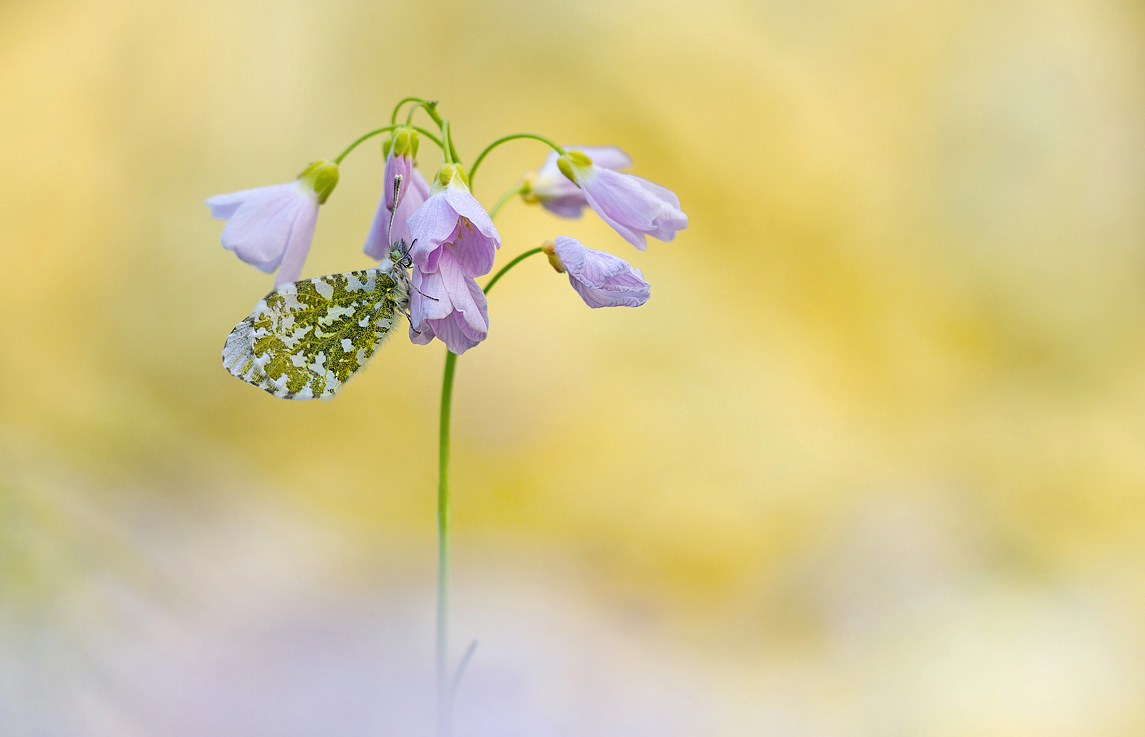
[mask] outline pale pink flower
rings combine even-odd
[[[415,263],[412,276],[414,289],[411,293],[410,312],[411,321],[410,334],[411,342],[424,345],[436,337],[445,343],[449,351],[460,355],[485,339],[488,332],[488,312],[485,294],[473,277],[465,274],[453,251],[445,248],[438,260],[436,272],[423,272]]]
[[[436,337],[444,342],[451,352],[459,354],[483,341],[488,331],[487,304],[483,293],[474,279],[491,271],[496,251],[500,245],[500,236],[488,215],[471,194],[465,181],[463,168],[455,165],[445,165],[436,177],[429,197],[407,221],[410,233],[414,291],[411,295],[411,341],[424,344]]]
[[[680,209],[679,199],[672,191],[639,177],[603,168],[582,152],[574,151],[558,158],[558,168],[581,188],[590,207],[623,237],[640,250],[646,250],[646,235],[665,241],[672,241],[677,231],[687,227],[688,218]]]
[[[642,272],[617,256],[586,247],[577,240],[570,237],[561,236],[544,245],[544,251],[557,272],[567,272],[572,286],[588,306],[593,308],[617,306],[639,307],[650,299],[650,285],[643,277]]]
[[[462,167],[447,164],[436,177],[429,197],[409,219],[408,224],[412,239],[411,254],[414,264],[427,274],[438,270],[437,263],[445,249],[452,250],[459,264],[468,276],[475,277],[487,274],[492,268],[496,251],[500,245],[500,236],[488,214],[472,195],[465,181]]]
[[[244,261],[267,273],[277,270],[275,285],[298,280],[313,238],[319,205],[324,203],[338,182],[338,167],[330,162],[320,161],[312,164],[293,182],[240,191],[212,197],[205,201],[213,217],[227,221],[221,236],[222,245]]]

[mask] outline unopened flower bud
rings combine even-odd
[[[566,271],[559,256],[556,252],[555,247],[555,243],[552,239],[542,244],[542,251],[547,257],[550,264],[556,272],[562,274]]]
[[[298,177],[299,182],[308,187],[316,194],[319,204],[324,203],[337,185],[339,178],[339,170],[337,165],[325,160],[311,163]]]
[[[405,155],[410,147],[410,132],[408,128],[401,128],[396,131],[394,136],[393,153],[398,156]]]

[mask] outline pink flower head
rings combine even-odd
[[[429,197],[407,221],[412,240],[411,256],[415,265],[427,273],[437,272],[439,260],[445,250],[451,250],[465,274],[473,278],[486,274],[492,269],[496,251],[500,245],[500,236],[488,214],[471,194],[460,166],[447,164],[441,169],[436,177]]]
[[[414,291],[411,296],[411,340],[424,345],[435,337],[445,342],[451,352],[460,354],[484,340],[488,331],[487,301],[475,278],[490,272],[501,238],[486,212],[470,193],[462,168],[448,163],[438,172],[429,197],[408,220],[412,249]]]
[[[571,237],[560,236],[545,245],[543,249],[558,272],[567,272],[572,286],[588,306],[593,308],[617,306],[639,307],[650,298],[650,285],[643,277],[642,272],[617,256],[587,247]]]
[[[412,276],[413,290],[411,294],[410,309],[411,324],[410,337],[412,342],[424,345],[436,337],[444,342],[450,352],[460,355],[485,339],[488,332],[488,312],[485,294],[473,277],[465,274],[452,250],[446,248],[437,262],[438,271],[426,273],[414,264]]]
[[[587,202],[583,191],[572,181],[562,173],[558,165],[559,154],[552,150],[539,171],[527,173],[524,179],[525,189],[522,194],[523,199],[530,203],[538,203],[558,216],[569,218],[580,218]],[[632,164],[631,158],[615,145],[603,147],[570,147],[566,150],[582,152],[595,164],[606,169],[619,170],[629,168]]]
[[[671,191],[642,178],[604,168],[580,151],[573,151],[558,158],[557,165],[561,172],[581,188],[590,207],[623,237],[640,250],[646,250],[645,236],[649,235],[663,241],[672,241],[677,231],[687,227],[687,216],[681,211],[678,197]]]
[[[242,260],[267,273],[277,270],[276,285],[298,280],[313,238],[319,205],[324,203],[338,182],[338,167],[331,162],[320,161],[312,164],[293,182],[240,191],[211,197],[205,201],[214,218],[227,220],[220,238],[225,249],[231,250]]]
[[[397,211],[393,216],[393,232],[387,232],[390,223],[391,211],[385,194],[380,201],[374,219],[362,250],[377,261],[389,258],[390,250],[393,243],[404,240],[408,246],[412,241],[407,221],[430,196],[430,187],[418,168],[413,166],[409,175],[409,185],[403,183],[404,193],[400,187]],[[389,193],[388,198],[392,203],[394,190],[393,181],[388,177],[389,168],[387,163],[386,191]]]

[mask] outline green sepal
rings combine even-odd
[[[576,181],[574,174],[574,167],[582,168],[587,167],[592,165],[592,160],[582,152],[578,151],[571,151],[559,157],[557,162],[558,168],[570,181]]]
[[[319,204],[325,203],[339,181],[339,169],[337,165],[329,161],[321,160],[310,164],[299,176],[298,180],[313,190],[317,196]]]
[[[436,184],[442,187],[448,187],[456,177],[460,183],[468,189],[469,183],[468,177],[463,166],[456,164],[444,164],[439,170],[435,176]]]

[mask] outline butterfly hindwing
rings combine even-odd
[[[294,399],[331,398],[352,375],[362,368],[387,337],[401,311],[400,305],[405,297],[393,270],[384,267],[324,276],[281,285],[259,302],[252,314],[237,325],[228,336],[223,352],[223,364],[231,374],[281,398]]]

